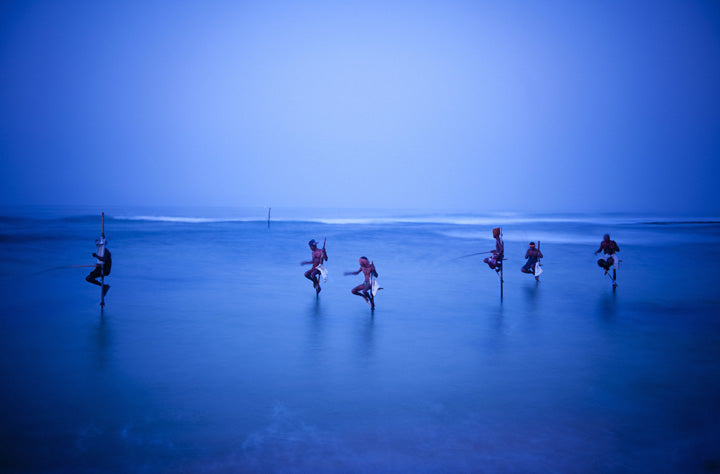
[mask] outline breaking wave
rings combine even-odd
[[[711,226],[720,224],[720,218],[708,216],[659,216],[592,214],[572,214],[564,215],[554,214],[538,215],[514,213],[495,213],[482,215],[464,214],[418,214],[414,215],[354,216],[343,215],[343,210],[334,215],[327,213],[323,216],[313,215],[301,212],[280,213],[271,217],[271,223],[313,223],[327,225],[441,225],[464,227],[472,226],[487,227],[533,224],[574,224],[597,225],[644,225],[650,227],[685,226]],[[267,223],[267,216],[255,213],[242,215],[232,215],[231,211],[228,215],[208,215],[196,214],[176,215],[160,213],[156,214],[129,214],[113,215],[106,213],[106,221],[158,222],[163,223],[196,224],[229,223]],[[17,215],[0,215],[0,224],[12,225],[16,224],[53,221],[72,223],[95,223],[100,219],[98,214],[79,214],[77,215],[44,215],[36,217]]]
[[[714,218],[703,218],[671,217],[659,219],[655,217],[624,217],[598,215],[574,216],[570,217],[552,216],[494,215],[483,216],[458,215],[428,215],[422,216],[360,217],[290,217],[284,216],[271,218],[272,223],[315,223],[329,225],[361,225],[428,224],[466,226],[496,226],[526,224],[584,224],[607,225],[634,225],[641,224],[658,226],[663,225],[715,225],[720,224],[720,219]],[[201,224],[208,223],[227,223],[232,222],[247,223],[268,221],[263,217],[215,217],[193,216],[137,215],[130,216],[113,216],[108,218],[121,221],[138,221]]]
[[[181,216],[177,217],[173,216],[114,216],[113,219],[123,221],[143,221],[158,222],[181,223],[213,223],[236,222],[264,222],[264,220],[255,218],[220,218],[198,217],[185,217]]]

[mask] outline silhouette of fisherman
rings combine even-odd
[[[111,285],[100,283],[97,278],[109,275],[112,263],[110,250],[106,248],[106,240],[102,238],[96,240],[97,251],[91,255],[96,259],[96,264],[93,270],[85,277],[86,281],[98,286],[102,286],[102,296],[104,297],[107,293]]]
[[[595,253],[595,256],[602,251],[607,257],[599,259],[597,262],[599,266],[605,270],[605,274],[607,274],[611,267],[617,268],[617,257],[615,253],[621,251],[615,241],[611,240],[609,234],[605,234],[599,248]]]

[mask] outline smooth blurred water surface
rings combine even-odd
[[[52,268],[93,263],[94,240],[99,234],[100,217],[82,209],[4,209],[0,221],[0,471],[246,472],[700,472],[720,470],[720,300],[715,283],[720,262],[720,223],[688,224],[697,217],[459,215],[280,210],[268,230],[264,210],[194,209],[110,209],[105,226],[114,261],[106,309],[99,311],[99,289],[83,281],[90,268]],[[298,262],[309,259],[308,240],[327,237],[330,279],[317,299]],[[375,261],[382,286],[375,313],[350,291],[362,278],[341,273],[357,270],[361,254]],[[504,300],[500,301],[498,276],[481,263],[483,256],[455,258],[492,248],[491,227],[503,225],[506,247]],[[593,253],[606,231],[620,244],[622,260],[616,292],[596,264]],[[519,271],[528,241],[539,239],[546,258],[540,284]]]

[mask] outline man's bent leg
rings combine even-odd
[[[372,295],[371,289],[372,287],[370,283],[371,282],[364,282],[362,286],[362,294],[371,307],[371,309],[374,309],[374,299]]]
[[[352,294],[354,294],[360,296],[367,302],[369,302],[368,297],[360,291],[365,290],[365,286],[366,285],[362,284],[355,287],[351,290]]]
[[[88,282],[98,286],[102,286],[101,283],[95,279],[102,276],[102,270],[100,266],[96,264],[96,266],[91,272],[91,273],[86,276],[85,280]]]
[[[308,270],[304,275],[305,277],[313,282],[313,287],[317,288],[318,286],[319,281],[317,277],[318,272],[317,269],[312,269]]]

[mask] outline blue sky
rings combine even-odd
[[[296,206],[485,210],[720,213],[720,2],[370,2],[168,2],[164,1],[58,2],[6,1],[0,4],[0,204]]]

